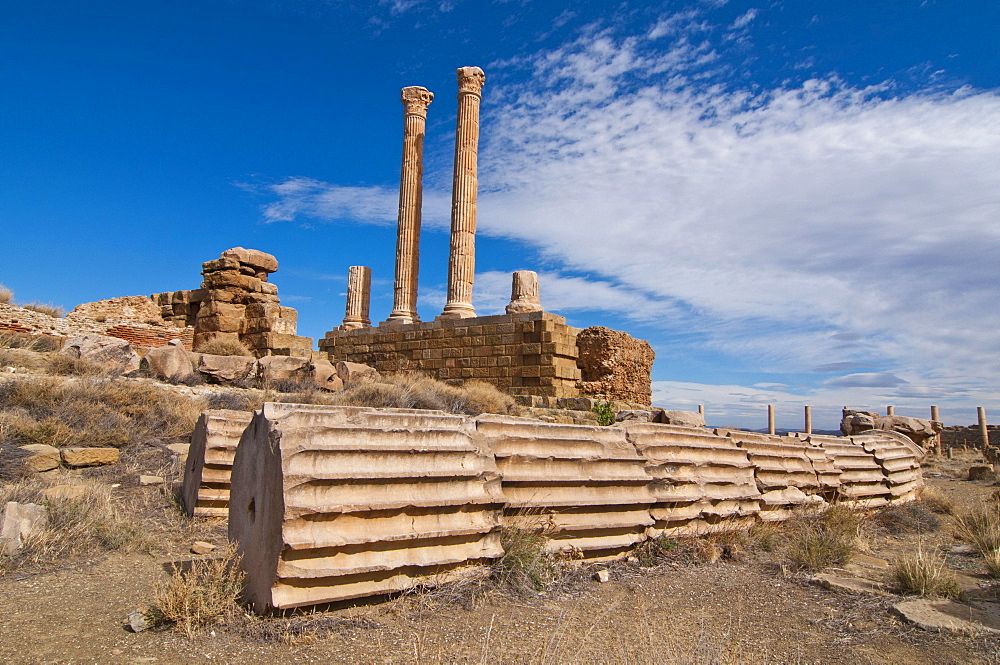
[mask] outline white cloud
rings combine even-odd
[[[875,385],[845,377],[828,379],[825,390],[840,402],[846,390],[876,390],[878,398],[934,396],[995,401],[994,380],[1000,373],[1000,272],[996,268],[1000,240],[1000,96],[994,91],[957,90],[892,95],[892,83],[859,89],[830,76],[763,92],[734,88],[715,75],[719,55],[693,15],[663,20],[644,35],[619,39],[607,32],[592,32],[574,43],[505,65],[530,69],[525,84],[495,84],[486,91],[482,120],[479,225],[481,233],[515,239],[536,249],[556,269],[542,275],[543,299],[553,312],[586,306],[629,319],[646,318],[700,333],[700,344],[763,372],[857,372],[886,379]],[[389,189],[328,186],[303,178],[282,183],[264,216],[274,221],[304,214],[390,224],[395,218],[396,195]],[[494,311],[507,302],[510,275],[486,273],[477,282],[477,300]],[[445,191],[425,191],[425,218],[446,226],[449,197]],[[727,399],[752,401],[777,394],[750,387],[744,396],[725,387]],[[781,391],[782,400],[808,397]]]

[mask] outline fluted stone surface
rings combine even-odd
[[[888,500],[892,503],[904,502],[915,499],[919,489],[924,485],[919,463],[922,456],[915,455],[912,449],[914,444],[904,435],[894,432],[886,432],[878,434],[864,434],[852,436],[851,439],[860,445],[873,456],[882,469],[888,484]]]
[[[249,412],[229,410],[208,410],[201,414],[195,426],[186,462],[182,495],[185,511],[190,516],[206,516],[227,517],[228,513],[232,466],[236,448],[244,431],[249,424],[253,414]]]
[[[247,596],[257,611],[317,604],[405,590],[419,584],[435,584],[462,574],[466,563],[497,557],[502,553],[498,532],[502,498],[498,473],[492,457],[479,451],[464,428],[465,418],[440,412],[266,403],[243,435],[234,464],[229,535],[239,546],[248,575]]]
[[[873,455],[862,446],[850,438],[812,435],[808,440],[815,446],[821,446],[827,455],[832,458],[834,467],[839,471],[839,483],[837,489],[838,500],[848,505],[870,508],[886,505],[889,500],[888,481],[880,465]],[[880,432],[876,436],[881,436],[886,433]]]
[[[433,101],[433,94],[423,87],[412,86],[401,89],[401,97],[404,107],[404,134],[399,199],[394,296],[394,306],[388,320],[403,323],[419,322],[417,311],[417,290],[419,266],[419,241],[421,222],[423,164],[423,148],[428,105]]]
[[[761,494],[759,518],[764,521],[775,521],[790,518],[794,509],[827,503],[822,493],[825,488],[816,469],[807,444],[794,438],[745,432],[730,431],[727,436],[741,448],[747,451],[748,458],[753,465],[755,482]],[[826,467],[825,460],[817,459],[822,469]]]
[[[475,241],[478,174],[479,111],[485,75],[479,67],[462,67],[457,70],[459,90],[451,218],[451,232],[447,303],[441,315],[445,318],[468,318],[476,316],[472,303],[472,293],[475,265]]]
[[[540,290],[537,272],[526,270],[514,271],[512,278],[512,290],[511,301],[506,307],[506,313],[511,314],[524,312],[543,311],[540,301]]]
[[[494,453],[506,500],[504,523],[514,526],[541,529],[549,540],[549,550],[567,552],[589,559],[598,559],[616,555],[645,539],[645,530],[654,523],[648,511],[654,500],[647,487],[649,480],[644,468],[645,463],[620,428],[552,424],[512,417],[486,415],[476,418],[476,437]]]
[[[364,266],[350,266],[349,271],[345,317],[341,328],[347,330],[370,326],[369,310],[370,306],[370,294],[371,268]]]

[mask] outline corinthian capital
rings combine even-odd
[[[481,95],[481,91],[485,81],[485,75],[482,69],[478,67],[459,67],[456,72],[459,86],[459,95],[469,93],[477,95]]]
[[[401,98],[406,114],[414,114],[426,117],[428,107],[435,95],[423,87],[417,86],[402,87],[401,94]]]

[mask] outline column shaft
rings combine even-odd
[[[417,311],[417,290],[419,266],[419,240],[421,221],[423,162],[423,147],[425,132],[427,109],[434,95],[422,87],[411,86],[402,89],[401,98],[404,105],[404,134],[399,196],[398,223],[394,293],[394,306],[388,320],[403,323],[419,322]]]
[[[363,266],[350,266],[349,271],[345,317],[341,327],[346,330],[366,327],[370,325],[369,317],[371,268]]]
[[[451,220],[451,235],[448,280],[448,301],[441,316],[447,318],[464,318],[476,316],[472,301],[472,291],[475,267],[475,241],[478,177],[477,173],[479,130],[479,111],[482,87],[485,81],[485,74],[477,67],[462,67],[457,70],[459,89]]]

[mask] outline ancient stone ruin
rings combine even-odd
[[[549,424],[529,419],[490,415],[466,417],[441,412],[266,403],[246,428],[232,454],[237,423],[226,424],[220,411],[202,417],[204,456],[192,445],[184,493],[195,515],[223,507],[228,486],[229,535],[243,553],[250,599],[257,612],[326,603],[432,585],[470,573],[468,566],[501,556],[498,532],[502,525],[545,531],[549,550],[590,561],[621,557],[637,544],[660,535],[703,534],[789,518],[795,509],[841,504],[868,508],[912,500],[922,483],[919,465],[925,452],[902,434],[875,429],[850,438],[801,434],[781,436],[633,421],[610,427]],[[193,469],[201,458],[207,469],[199,474]]]
[[[479,107],[486,76],[478,66],[457,69],[458,99],[447,298],[443,312],[432,321],[422,322],[417,311],[417,280],[422,191],[422,151],[427,112],[434,95],[422,87],[403,87],[404,125],[393,309],[388,318],[376,327],[370,324],[369,311],[371,271],[365,266],[350,267],[346,311],[342,324],[327,332],[318,347],[331,360],[366,364],[385,374],[418,370],[443,381],[484,380],[517,397],[527,407],[565,407],[567,400],[589,397],[614,400],[621,406],[649,406],[651,398],[650,374],[654,355],[649,343],[607,328],[579,329],[567,325],[565,318],[543,310],[537,273],[523,269],[513,273],[511,301],[503,315],[477,316],[472,303],[475,257]]]
[[[219,258],[202,264],[203,283],[200,289],[154,294],[151,298],[158,305],[162,318],[176,326],[193,328],[193,350],[198,351],[208,342],[219,340],[243,343],[255,357],[275,355],[310,357],[313,339],[296,335],[297,311],[280,305],[277,286],[268,281],[268,275],[278,270],[278,263],[274,256],[257,250],[236,247],[223,252]]]

